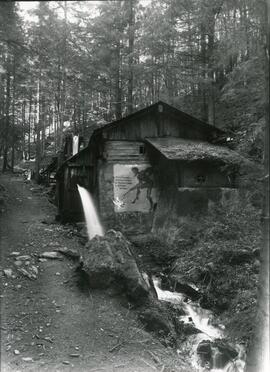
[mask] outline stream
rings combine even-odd
[[[153,283],[159,300],[168,302],[179,305],[184,311],[186,315],[179,316],[178,320],[181,322],[191,324],[198,330],[197,334],[188,336],[187,347],[189,350],[192,364],[195,370],[199,372],[204,372],[208,371],[215,372],[244,372],[245,364],[245,349],[240,345],[231,345],[224,340],[224,326],[215,326],[212,324],[214,319],[213,313],[211,311],[201,308],[198,303],[190,300],[186,300],[187,296],[181,293],[161,289],[161,278],[153,277]]]

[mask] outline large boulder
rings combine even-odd
[[[95,236],[91,241],[87,243],[85,252],[83,255],[83,271],[88,275],[89,283],[90,288],[107,288],[113,282],[116,269],[115,258],[112,250],[106,239],[99,236]]]
[[[238,356],[238,351],[223,340],[218,340],[217,338],[212,344],[213,348],[216,348],[216,352],[214,356],[214,367],[217,368],[224,368],[226,364],[230,361],[234,359]]]
[[[238,352],[232,347],[224,341],[216,339],[215,341],[204,340],[200,342],[197,348],[197,353],[200,359],[200,363],[203,368],[206,364],[212,368],[219,369],[223,369],[229,362],[233,360],[238,356]]]
[[[208,340],[204,340],[200,342],[197,348],[197,353],[200,358],[200,363],[202,367],[208,365],[212,367],[212,353],[211,342]]]
[[[107,288],[114,283],[121,287],[126,293],[130,299],[136,302],[144,302],[150,295],[154,296],[154,291],[152,291],[150,283],[145,280],[137,265],[136,261],[132,253],[132,244],[123,236],[121,232],[109,230],[104,237],[96,236],[87,243],[85,249],[83,256],[83,271],[88,275],[89,281],[89,286],[92,288]]]
[[[201,296],[201,294],[198,289],[194,288],[194,286],[190,283],[189,283],[179,274],[171,274],[169,278],[171,283],[171,287],[175,290],[173,291],[179,292],[184,294],[192,300],[194,301],[198,300]]]

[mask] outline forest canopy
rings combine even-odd
[[[263,154],[263,130],[265,121],[266,27],[266,5],[263,1],[251,0],[128,0],[124,1],[50,1],[30,2],[27,7],[24,2],[0,2],[0,135],[0,154],[3,159],[2,169],[12,168],[18,159],[36,159],[38,165],[49,154],[54,154],[61,149],[65,129],[70,128],[74,133],[87,136],[89,129],[120,118],[157,101],[162,100],[198,118],[227,131],[234,140],[235,147],[245,155],[261,162]]]

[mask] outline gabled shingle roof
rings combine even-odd
[[[118,120],[114,121],[94,130],[93,135],[94,136],[104,131],[107,131],[115,128],[118,126],[128,124],[129,121],[138,118],[138,117],[159,111],[159,107],[162,106],[162,110],[167,113],[166,114],[186,120],[194,126],[198,126],[208,132],[215,133],[220,136],[225,135],[224,131],[218,128],[208,124],[180,110],[162,101],[159,101],[155,103],[129,115]]]

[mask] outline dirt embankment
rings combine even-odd
[[[19,176],[1,175],[0,183],[5,191],[5,207],[1,209],[0,219],[1,251],[1,372],[14,371],[125,371],[191,371],[183,356],[178,356],[172,349],[164,347],[150,334],[145,331],[137,319],[135,313],[110,292],[85,289],[79,286],[74,263],[66,258],[40,260],[39,255],[43,252],[62,247],[79,250],[80,245],[79,238],[74,235],[70,227],[52,223],[56,212],[54,207],[49,203],[42,189],[33,184],[24,182]],[[24,272],[34,273],[31,279]],[[27,257],[18,259],[18,255]]]

